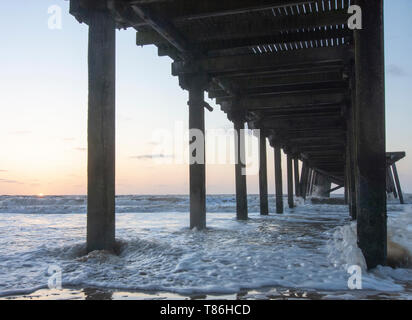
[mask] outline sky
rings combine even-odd
[[[19,195],[48,194],[85,194],[87,186],[87,56],[88,25],[78,23],[68,12],[68,1],[58,0],[16,0],[0,2],[0,35],[2,42],[0,53],[0,194]],[[116,68],[116,194],[187,194],[189,177],[187,164],[158,164],[155,159],[148,159],[154,152],[156,135],[163,130],[172,132],[179,126],[188,127],[187,93],[179,87],[178,79],[171,75],[171,58],[157,56],[157,49],[153,46],[139,47],[135,46],[135,30],[130,29],[117,31]],[[412,60],[410,56],[412,49],[412,0],[392,0],[385,3],[386,99],[387,151],[406,151],[407,157],[397,164],[404,192],[412,192],[412,160],[408,157],[412,151],[412,111]],[[207,164],[207,190],[209,194],[234,194],[234,167],[230,164]],[[211,112],[206,111],[206,129],[231,129],[231,124],[218,106],[208,100],[215,110]],[[62,8],[62,29],[50,29],[48,8],[54,4]],[[269,192],[274,193],[273,150],[268,147],[268,172]],[[258,175],[247,175],[248,193],[258,193]],[[286,163],[283,155],[284,181],[286,181]]]

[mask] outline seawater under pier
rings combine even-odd
[[[294,206],[293,195],[304,197],[313,194],[326,198],[334,189],[332,183],[345,188],[345,196],[352,218],[357,220],[358,244],[364,255],[369,268],[386,263],[387,235],[386,192],[393,192],[403,200],[395,163],[400,157],[395,154],[386,155],[385,136],[385,83],[383,27],[383,0],[294,1],[290,0],[118,0],[70,0],[70,10],[77,20],[89,24],[88,212],[87,244],[89,251],[102,249],[111,250],[115,244],[115,125],[115,28],[133,28],[137,30],[137,45],[157,45],[159,55],[173,58],[172,74],[179,77],[181,87],[189,92],[189,128],[205,132],[204,108],[211,109],[204,100],[204,91],[219,104],[238,133],[248,124],[248,128],[260,129],[260,192],[261,214],[268,214],[266,138],[275,151],[276,213],[283,213],[281,150],[287,155],[288,206]],[[201,229],[206,227],[206,209],[205,164],[196,161],[190,164],[190,227]],[[243,173],[244,166],[240,161],[235,167],[236,185],[237,219],[248,219],[246,177]],[[351,29],[348,25],[352,4],[361,9],[362,28]],[[241,158],[241,151],[238,147],[236,154]],[[303,165],[299,173],[299,161]]]

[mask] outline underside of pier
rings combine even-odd
[[[211,107],[203,100],[205,91],[224,111],[238,133],[247,125],[249,129],[260,129],[260,137],[275,149],[276,201],[277,213],[283,213],[281,166],[280,162],[281,150],[288,156],[288,207],[293,207],[293,194],[304,197],[312,192],[328,197],[332,183],[345,187],[351,215],[358,223],[358,243],[370,268],[386,263],[386,190],[387,168],[385,153],[385,97],[383,23],[383,0],[318,0],[314,1],[272,0],[100,0],[71,0],[70,10],[77,20],[89,24],[89,164],[88,249],[111,249],[114,243],[114,146],[115,28],[134,28],[137,32],[136,42],[138,46],[157,45],[159,56],[168,56],[173,59],[172,74],[179,77],[181,87],[189,91],[189,128],[205,131],[204,110]],[[200,229],[206,227],[205,186],[205,163],[190,163],[190,226]],[[240,162],[236,167],[237,218],[247,220],[246,181]],[[268,214],[267,198],[266,143],[260,143],[260,189],[262,214]],[[302,169],[299,176],[300,161]]]

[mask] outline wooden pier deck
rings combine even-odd
[[[173,58],[172,74],[179,77],[181,87],[189,91],[189,128],[205,132],[204,109],[211,109],[204,99],[204,91],[219,104],[238,133],[245,127],[259,130],[264,142],[266,138],[275,149],[276,201],[278,214],[283,211],[280,151],[284,150],[288,159],[288,205],[293,207],[293,193],[303,197],[312,192],[330,193],[331,182],[344,186],[350,214],[358,222],[358,243],[370,268],[386,262],[386,186],[387,172],[385,151],[385,96],[383,22],[383,1],[317,0],[313,1],[279,0],[100,0],[71,0],[70,10],[77,20],[89,24],[89,165],[88,250],[112,248],[114,243],[114,146],[115,28],[133,28],[137,30],[136,45],[157,45],[159,55]],[[205,163],[192,163],[190,167],[190,226],[201,229],[206,226],[205,187]],[[243,164],[239,163],[236,167],[237,218],[247,219],[246,176],[242,174]],[[260,173],[259,171],[262,214],[268,214],[267,199],[266,146],[261,142]],[[361,9],[362,29],[351,30],[347,23],[354,13],[352,4]],[[299,173],[299,161],[303,163]]]

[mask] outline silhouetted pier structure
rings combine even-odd
[[[255,0],[122,0],[117,1],[95,0],[71,0],[70,9],[78,21],[87,23],[89,27],[88,214],[88,250],[112,249],[115,242],[114,202],[115,196],[115,120],[115,28],[135,28],[137,32],[137,45],[157,45],[159,55],[173,58],[172,74],[179,77],[181,87],[189,92],[189,128],[205,131],[204,108],[211,109],[204,99],[204,91],[220,105],[237,132],[244,128],[260,129],[264,141],[260,145],[260,180],[261,214],[268,214],[267,191],[266,138],[275,151],[276,201],[276,213],[283,213],[281,150],[287,155],[288,204],[292,208],[294,185],[296,195],[305,197],[314,192],[326,196],[331,192],[331,182],[344,187],[351,215],[357,219],[358,243],[370,268],[386,263],[386,182],[388,175],[385,153],[385,94],[383,23],[383,1],[357,0],[317,1]],[[205,164],[193,163],[190,167],[190,227],[201,229],[206,226],[206,211]],[[246,177],[242,173],[243,163],[235,165],[237,215],[238,219],[248,219]],[[348,26],[348,9],[354,3],[362,8],[362,30],[351,30]],[[397,182],[396,167],[392,167]]]

